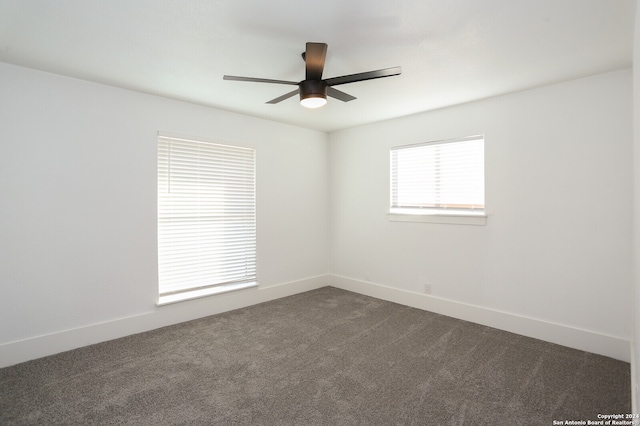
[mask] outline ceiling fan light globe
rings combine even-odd
[[[327,102],[326,98],[322,97],[307,97],[300,100],[300,104],[304,107],[309,108],[319,108],[325,105]]]

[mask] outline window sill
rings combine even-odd
[[[217,286],[209,288],[190,291],[173,294],[160,295],[158,299],[157,306],[161,306],[174,303],[220,294],[229,292],[239,290],[255,287],[258,285],[257,282],[250,282],[248,283],[237,283]]]
[[[479,214],[459,213],[407,213],[391,212],[387,215],[389,221],[398,222],[414,222],[431,223],[448,224],[471,225],[484,226],[486,223],[487,215],[483,213]]]

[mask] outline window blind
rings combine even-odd
[[[397,147],[391,149],[391,208],[396,211],[421,209],[442,211],[446,210],[471,211],[483,212],[484,206],[484,139],[482,135],[460,139]]]
[[[161,296],[235,283],[240,284],[256,281],[256,219],[255,196],[255,151],[249,148],[160,136],[158,142],[158,246],[159,292]]]

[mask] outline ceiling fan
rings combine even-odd
[[[397,75],[401,74],[401,67],[395,67],[325,79],[322,78],[327,48],[327,43],[306,42],[306,51],[301,54],[306,66],[306,79],[299,82],[236,76],[224,75],[223,80],[230,80],[281,84],[298,86],[298,88],[290,92],[271,100],[265,103],[275,104],[300,93],[300,105],[310,108],[317,108],[326,104],[328,95],[346,103],[357,98],[334,88],[333,86],[367,80]]]

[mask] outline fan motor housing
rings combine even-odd
[[[300,92],[300,99],[302,100],[308,98],[326,98],[327,94],[327,85],[324,81],[320,80],[304,80],[299,84]]]

